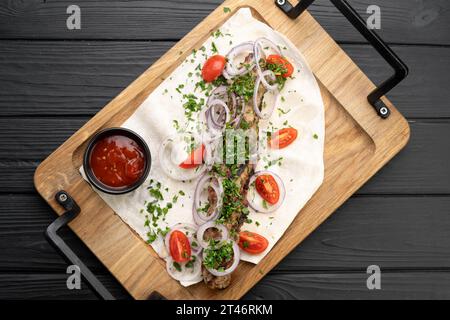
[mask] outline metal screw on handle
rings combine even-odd
[[[284,0],[277,0],[277,4],[281,6],[285,5],[286,1]]]
[[[59,195],[59,200],[60,202],[64,202],[68,200],[66,199],[68,199],[66,194],[64,193],[63,193]]]

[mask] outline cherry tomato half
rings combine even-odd
[[[267,64],[272,64],[279,65],[285,72],[282,74],[278,74],[280,75],[285,78],[286,78],[290,77],[293,73],[294,72],[294,68],[292,64],[286,59],[285,58],[280,56],[281,55],[269,55],[266,60]]]
[[[205,62],[205,63],[202,69],[202,76],[205,82],[212,82],[218,78],[222,73],[224,69],[226,62],[226,58],[223,56],[219,55],[215,55],[211,57]]]
[[[279,201],[280,195],[279,187],[274,177],[268,174],[264,174],[257,177],[255,181],[255,186],[256,190],[263,199],[269,203],[273,205]]]
[[[202,143],[202,145],[191,152],[191,153],[186,160],[182,162],[182,163],[178,166],[184,169],[192,169],[197,167],[203,163],[204,155],[205,151],[205,147]]]
[[[283,128],[274,133],[269,141],[269,146],[273,149],[280,149],[284,148],[288,146],[295,141],[298,135],[298,131],[294,128]]]
[[[191,256],[191,248],[189,240],[185,234],[178,230],[176,230],[171,233],[169,241],[170,251],[171,257],[172,255],[173,260],[180,263],[189,261]]]
[[[268,246],[268,240],[264,237],[256,233],[255,233],[248,231],[243,231],[239,233],[239,242],[238,244],[241,249],[248,253],[253,254],[258,254],[264,252]]]

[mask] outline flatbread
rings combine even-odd
[[[212,36],[203,44],[207,54],[211,56],[211,49],[214,43],[220,54],[226,54],[233,47],[242,42],[253,41],[261,37],[265,37],[278,44],[283,54],[295,67],[294,79],[288,79],[277,101],[276,109],[269,120],[259,120],[260,131],[291,126],[297,129],[299,134],[295,142],[287,148],[271,151],[269,160],[283,159],[267,169],[279,175],[286,186],[286,198],[280,208],[271,214],[257,213],[250,209],[249,218],[253,223],[245,223],[241,229],[257,232],[269,239],[269,246],[266,251],[258,255],[241,254],[241,259],[256,264],[263,259],[281,237],[299,212],[320,186],[323,180],[324,172],[323,154],[325,133],[324,116],[324,107],[319,88],[314,76],[301,53],[287,38],[253,17],[249,9],[243,8],[231,17],[220,29],[222,36]],[[184,193],[166,216],[166,221],[161,226],[171,226],[177,223],[194,223],[192,215],[193,198],[196,181],[181,183],[170,178],[163,171],[158,160],[158,154],[161,143],[169,136],[177,134],[173,124],[175,119],[182,127],[186,121],[183,107],[181,101],[182,96],[175,89],[183,83],[183,93],[194,92],[196,82],[200,80],[196,75],[189,77],[189,73],[196,73],[195,69],[199,64],[203,65],[205,58],[200,52],[191,55],[159,86],[155,89],[123,126],[137,132],[148,144],[152,154],[152,168],[148,178],[158,181],[170,191],[162,193],[168,201],[182,189]],[[109,206],[138,234],[146,241],[148,229],[145,225],[145,216],[144,203],[150,200],[147,188],[147,183],[131,193],[123,195],[108,195],[94,189]],[[167,255],[163,240],[159,238],[150,245],[162,258]],[[261,160],[257,166],[257,170],[264,170],[267,163]],[[189,285],[201,280],[181,284]],[[196,91],[198,97],[203,96]]]

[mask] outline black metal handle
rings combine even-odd
[[[352,6],[345,0],[330,0],[334,5],[379,53],[394,70],[394,74],[390,78],[383,82],[372,92],[368,96],[368,101],[375,109],[378,115],[384,119],[388,118],[390,114],[390,110],[380,98],[385,95],[404,79],[408,74],[408,67],[378,35],[372,30],[368,28],[365,22]],[[288,0],[274,0],[277,6],[292,19],[296,18],[312,4],[315,0],[302,0],[294,7]]]
[[[90,286],[100,298],[107,300],[116,300],[113,296],[103,285],[90,270],[69,247],[57,233],[61,228],[65,226],[77,217],[80,212],[80,208],[71,196],[66,191],[59,191],[55,196],[56,200],[66,211],[52,223],[48,227],[45,233],[46,238],[54,247],[70,264],[78,266],[80,268],[81,274]]]

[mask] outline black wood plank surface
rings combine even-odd
[[[446,272],[408,272],[394,273],[382,272],[381,277],[381,290],[368,290],[366,284],[368,274],[361,272],[359,273],[354,273],[292,274],[270,274],[252,289],[245,298],[252,299],[372,299],[450,299],[450,291],[448,286],[450,282],[450,273]]]
[[[21,300],[25,299],[46,300],[94,300],[98,299],[96,296],[84,281],[82,281],[80,290],[75,289],[71,290],[67,289],[66,283],[68,275],[64,269],[61,273],[44,274],[46,273],[28,274],[4,273],[0,274],[0,300]],[[130,297],[118,283],[110,275],[102,274],[96,276],[113,295],[117,299],[130,299]]]
[[[364,271],[355,273],[321,273],[311,274],[305,273],[269,274],[246,295],[243,299],[450,299],[450,272],[404,272],[400,273],[382,272],[381,279],[381,290],[368,290],[366,286],[367,275]],[[57,300],[68,299],[97,299],[84,283],[81,286],[81,290],[68,290],[66,286],[67,274],[47,274],[29,274],[25,275],[11,274],[0,274],[0,299],[53,299]],[[99,275],[100,279],[116,298],[127,300],[128,296],[108,277]]]
[[[366,270],[367,266],[375,263],[385,270],[416,270],[450,268],[449,244],[447,240],[450,227],[450,217],[448,213],[450,197],[384,197],[353,197],[276,267],[276,271],[290,272],[301,271],[355,271]],[[9,204],[1,210],[0,221],[0,272],[19,272],[23,273],[42,272],[65,272],[66,263],[43,238],[43,232],[56,216],[43,200],[36,195],[0,195],[0,202]],[[107,272],[96,259],[69,229],[61,234],[88,266],[97,272]]]
[[[0,37],[4,39],[124,39],[156,40],[180,39],[223,1],[220,0],[163,1],[159,0],[121,1],[97,0],[50,0],[46,1],[38,0],[16,1],[11,0],[0,2]],[[450,18],[449,4],[448,0],[424,0],[420,1],[402,0],[391,1],[381,0],[355,0],[350,2],[362,16],[367,17],[366,10],[369,5],[380,5],[382,21],[380,33],[387,42],[395,43],[450,44],[447,22]],[[328,0],[317,0],[309,10],[336,40],[346,42],[364,41],[362,38]],[[73,4],[79,4],[82,13],[81,30],[68,30],[66,26],[66,8]]]
[[[53,115],[93,115],[125,88],[175,43],[173,42],[95,42],[13,41],[0,41],[0,66],[2,70],[0,74],[0,115]],[[394,50],[402,57],[411,69],[411,75],[390,93],[389,97],[407,118],[428,117],[434,118],[450,117],[450,91],[441,89],[450,87],[450,47],[393,46]],[[390,75],[391,70],[369,45],[343,45],[344,49],[376,84],[380,83]]]

